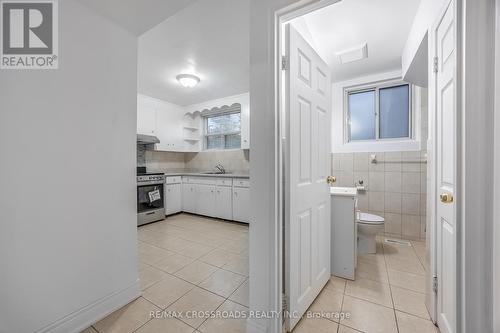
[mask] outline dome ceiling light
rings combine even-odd
[[[192,88],[196,86],[200,81],[200,78],[194,75],[190,74],[180,74],[176,76],[176,78],[180,84],[184,87],[188,88]]]

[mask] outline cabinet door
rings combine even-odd
[[[156,112],[154,106],[148,105],[144,105],[144,103],[138,103],[137,114],[137,133],[147,135],[154,135],[156,127]]]
[[[233,190],[233,220],[241,222],[249,223],[249,215],[250,211],[249,202],[249,188],[239,188],[235,187]]]
[[[195,185],[191,184],[182,184],[182,210],[189,213],[196,213],[196,200],[195,189]]]
[[[182,209],[181,201],[182,202],[181,184],[169,184],[165,186],[165,205],[166,215],[174,214],[180,212]]]
[[[241,114],[241,148],[244,149],[249,149],[250,147],[250,113],[249,94],[247,94],[242,100],[241,107],[242,105]]]
[[[232,205],[232,188],[227,186],[218,186],[216,190],[216,217],[229,220],[233,220]]]
[[[200,184],[196,186],[196,213],[202,215],[213,217],[217,216],[216,215],[215,202],[216,187],[211,185],[202,185]]]

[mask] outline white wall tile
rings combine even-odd
[[[384,172],[376,172],[370,171],[369,174],[369,190],[372,191],[381,191],[379,192],[385,191],[385,183]]]
[[[385,191],[389,192],[400,193],[401,193],[402,189],[402,176],[401,172],[388,172],[386,171],[384,176],[385,178]]]
[[[369,169],[369,154],[367,153],[354,153],[354,171],[368,171]]]
[[[416,215],[420,215],[420,194],[411,194],[406,193],[402,194],[402,213],[405,214]]]
[[[416,215],[402,215],[402,235],[403,237],[407,237],[411,239],[420,239],[421,229],[421,225],[420,216]]]
[[[402,175],[402,192],[405,193],[420,193],[420,172],[403,172]]]
[[[384,212],[385,206],[384,208],[385,202],[385,197],[384,192],[380,192],[370,191],[369,200],[369,209],[372,211]]]
[[[384,198],[385,204],[385,212],[401,214],[402,210],[402,198],[401,193],[395,193],[385,192],[385,200]]]
[[[386,211],[385,216],[385,232],[391,234],[396,235],[401,238],[402,232],[402,214],[398,214],[388,213]]]

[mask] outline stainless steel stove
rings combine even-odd
[[[164,185],[165,181],[165,177],[163,173],[147,173],[145,169],[141,168],[137,168],[137,209],[138,213],[137,222],[138,226],[149,223],[165,219]]]

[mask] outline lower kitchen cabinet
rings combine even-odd
[[[184,184],[183,182],[182,187],[182,211],[190,213],[196,213],[196,189],[197,185],[193,184]]]
[[[196,207],[195,212],[198,214],[207,216],[212,217],[216,217],[216,194],[215,196],[216,187],[209,185],[198,184],[196,187]]]
[[[215,202],[216,212],[216,217],[223,219],[233,220],[232,196],[232,187],[228,186],[217,186],[216,191],[216,198]]]
[[[240,178],[216,178],[189,176],[182,176],[181,194],[177,197],[182,197],[181,208],[182,211],[206,216],[248,223],[250,211],[249,204],[249,180]],[[169,215],[168,204],[169,199],[166,197],[167,213]],[[171,193],[175,193],[172,189]],[[169,193],[165,193],[167,197]]]
[[[232,202],[233,208],[232,207],[233,213],[233,220],[242,222],[249,223],[250,217],[250,189],[243,187],[234,187],[233,190]]]
[[[166,215],[174,214],[182,211],[183,207],[182,206],[182,186],[179,182],[178,184],[165,184],[165,196],[164,194],[165,201],[165,209]]]

